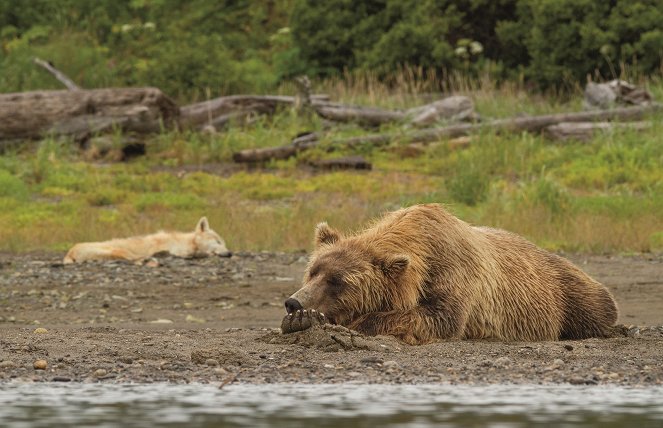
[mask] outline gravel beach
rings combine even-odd
[[[282,336],[279,329],[284,313],[283,300],[299,287],[306,261],[304,253],[237,253],[230,259],[211,258],[188,260],[167,257],[159,260],[159,267],[138,266],[120,262],[96,262],[64,266],[59,263],[62,255],[53,253],[0,254],[0,382],[33,381],[140,383],[156,382],[229,384],[235,383],[441,383],[466,384],[518,383],[537,384],[615,384],[636,386],[663,385],[663,255],[612,256],[564,254],[611,290],[620,306],[620,325],[613,338],[555,342],[443,341],[413,348],[390,337],[365,337],[340,327],[328,326]]]

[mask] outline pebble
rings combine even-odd
[[[71,380],[71,378],[63,376],[56,376],[52,378],[53,383],[54,382],[70,382]]]
[[[159,261],[153,258],[150,258],[144,265],[144,266],[152,268],[156,268],[159,267]]]
[[[99,378],[103,377],[107,375],[107,370],[103,369],[98,369],[94,372],[94,376],[98,378]]]
[[[388,369],[394,369],[399,368],[399,364],[395,361],[391,360],[387,361],[386,361],[382,364],[383,368]]]
[[[9,360],[5,360],[1,362],[0,363],[0,369],[14,368],[15,367],[15,363],[13,361]]]
[[[34,331],[35,334],[44,334],[48,333],[48,330],[42,327],[38,327],[40,328],[36,328]]]
[[[208,366],[213,367],[219,366],[219,362],[215,359],[210,359],[212,358],[205,360],[205,364]]]
[[[214,373],[218,375],[225,375],[229,372],[225,369],[220,367],[216,367],[215,369],[214,367]]]
[[[133,359],[130,357],[120,357],[119,360],[121,363],[126,364],[131,364],[133,363]]]
[[[374,356],[369,356],[371,357],[366,357],[361,359],[360,362],[366,364],[370,364],[383,363],[384,360],[382,358]]]
[[[640,328],[636,326],[633,326],[629,328],[626,333],[628,337],[639,337],[640,335]]]
[[[172,320],[166,319],[159,319],[148,322],[151,324],[172,324],[173,322]]]
[[[499,357],[501,358],[497,358],[494,362],[494,366],[500,368],[504,368],[509,366],[512,364],[512,360],[508,357]]]
[[[203,318],[199,318],[190,314],[186,316],[185,321],[187,322],[200,323],[204,323],[207,321]]]
[[[567,351],[571,351],[575,348],[571,345],[569,344],[565,344],[567,345],[564,345],[564,347]]]
[[[47,368],[48,364],[46,360],[40,359],[41,360],[36,360],[33,364],[34,369],[37,370],[44,370]]]
[[[577,376],[575,376],[568,379],[569,383],[573,385],[579,385],[596,384],[597,382],[592,379],[588,379]]]

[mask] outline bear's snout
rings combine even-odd
[[[285,302],[285,307],[288,314],[296,312],[297,310],[301,310],[304,308],[298,300],[291,297],[292,298],[288,298]]]

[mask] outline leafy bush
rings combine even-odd
[[[282,81],[300,74],[327,76],[352,71],[370,72],[382,78],[411,66],[435,72],[434,76],[448,76],[455,71],[470,76],[488,73],[498,78],[523,76],[543,87],[583,83],[587,75],[616,76],[624,70],[634,74],[659,73],[663,57],[663,0],[615,0],[608,2],[589,0],[285,0],[274,1],[246,0],[211,2],[207,0],[38,0],[10,1],[0,1],[0,92],[57,88],[61,87],[49,74],[31,64],[35,55],[48,59],[83,87],[153,85],[178,98],[199,99],[226,93],[272,91]]]
[[[659,71],[663,60],[663,34],[660,24],[663,20],[663,0],[617,0],[613,2],[599,2],[592,0],[519,0],[514,18],[497,23],[496,33],[502,44],[503,60],[511,67],[523,66],[530,79],[544,86],[556,85],[571,82],[584,82],[587,75],[596,73],[604,77],[618,77],[622,63],[630,65],[633,71],[647,74]]]

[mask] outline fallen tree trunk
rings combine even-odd
[[[465,120],[477,118],[472,101],[468,97],[460,96],[452,96],[426,105],[403,111],[399,110],[389,110],[342,104],[329,102],[327,95],[311,95],[308,99],[305,93],[303,97],[243,95],[226,96],[181,107],[181,124],[186,127],[200,128],[210,125],[217,127],[226,124],[229,118],[243,117],[253,114],[274,114],[278,108],[289,107],[297,107],[302,103],[311,102],[305,105],[323,118],[338,122],[354,122],[364,126],[375,127],[386,123],[401,122],[408,122],[416,126],[425,126],[443,119],[452,120]]]
[[[376,127],[386,123],[405,121],[407,116],[405,112],[399,111],[394,111],[347,105],[332,103],[326,104],[315,104],[314,109],[317,114],[325,119],[338,122],[354,122],[365,126]]]
[[[415,126],[426,126],[441,120],[459,121],[464,120],[473,120],[478,118],[474,110],[474,104],[470,98],[463,96],[452,96],[428,104],[403,111],[399,110],[389,110],[331,103],[314,103],[314,109],[323,118],[334,121],[345,122],[354,122],[367,126],[378,126],[386,123],[401,122],[409,123]]]
[[[622,129],[643,130],[651,128],[651,123],[645,122],[629,122],[625,123],[605,122],[564,122],[549,126],[545,130],[545,135],[550,139],[563,141],[568,140],[590,141],[597,132],[602,132],[618,129]]]
[[[328,171],[335,170],[353,169],[358,170],[372,170],[372,164],[364,159],[362,156],[348,156],[346,157],[330,159],[317,160],[309,162],[309,165],[316,169]]]
[[[224,125],[229,117],[243,117],[252,113],[263,114],[274,114],[278,108],[295,106],[297,98],[292,96],[279,96],[237,95],[221,97],[198,103],[187,105],[180,108],[181,115],[180,124],[185,127],[192,127],[197,128],[206,126],[211,124]],[[329,99],[327,95],[311,95],[312,101],[322,103]]]
[[[50,134],[72,136],[76,138],[83,138],[91,134],[117,128],[124,131],[140,133],[158,132],[163,126],[175,125],[179,117],[179,107],[157,88],[108,88],[106,89],[81,90],[37,91],[31,92],[0,94],[0,139],[31,139],[43,137]]]
[[[426,143],[442,139],[454,138],[471,134],[483,130],[491,131],[499,133],[510,132],[540,132],[549,126],[565,122],[581,122],[615,120],[636,120],[651,112],[662,109],[660,104],[653,104],[648,106],[621,108],[605,111],[595,111],[557,114],[517,118],[502,119],[479,124],[460,124],[437,128],[432,128],[406,133],[395,133],[375,134],[330,141],[330,147],[336,146],[349,147],[366,144],[377,146],[386,144],[396,140],[404,140],[410,142]],[[251,149],[238,152],[233,155],[233,159],[237,162],[260,162],[272,159],[285,159],[302,151],[319,146],[321,142],[316,139],[300,143],[294,141],[289,145],[259,149]]]

